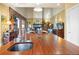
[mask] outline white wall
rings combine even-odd
[[[31,8],[16,8],[17,12],[18,12],[24,16],[24,17],[29,18],[33,18],[33,9]]]
[[[1,42],[2,42],[1,37],[1,10],[0,13],[0,47],[2,45]]]
[[[13,7],[11,6],[13,9],[26,18],[33,18],[33,8],[27,8],[21,7],[23,8],[17,7]]]
[[[42,11],[39,12],[35,12],[34,10],[33,14],[33,18],[38,18],[42,19]]]
[[[66,18],[65,22],[66,26],[65,39],[74,44],[79,46],[79,5],[77,5],[73,6],[73,7],[66,10]]]
[[[42,24],[42,11],[38,12],[35,12],[34,10],[33,14],[33,18],[35,22],[35,23],[40,24]]]
[[[53,11],[53,15],[51,16],[54,16],[61,12],[63,9],[64,11],[64,7],[62,8],[54,8]]]
[[[54,25],[55,19],[52,17],[57,17],[58,20],[59,16],[57,16],[58,14],[64,10],[64,6],[63,8],[53,8],[51,12],[52,13],[51,16],[51,23],[53,23]]]
[[[51,16],[52,8],[44,8],[44,19],[49,19],[50,21],[50,19],[52,15]]]

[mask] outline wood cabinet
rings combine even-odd
[[[58,37],[64,38],[64,29],[60,29],[56,30],[57,29],[53,30],[53,32],[54,34],[60,36]]]

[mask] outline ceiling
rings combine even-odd
[[[9,3],[8,5],[15,7],[29,7],[33,8],[36,7],[49,8],[59,8],[64,7],[65,4],[61,3],[60,4],[56,3],[42,3],[38,4],[34,3]]]

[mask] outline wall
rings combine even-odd
[[[55,22],[64,22],[65,18],[65,10],[63,8],[61,11],[55,11],[54,14],[52,16],[51,21],[54,25]],[[56,12],[56,15],[55,13]]]
[[[13,9],[20,14],[26,18],[33,18],[33,8],[29,8],[21,7],[22,8],[18,7],[12,7],[11,5],[12,10]]]
[[[7,23],[7,22],[9,19],[9,7],[5,5],[1,4],[0,5],[0,13],[2,16],[3,14],[5,18],[4,21],[3,20],[2,22],[0,17],[0,45],[2,40],[1,38],[3,36],[1,34],[6,31],[8,30],[9,26]],[[3,29],[1,27],[2,26],[4,25],[1,25],[2,24],[4,24],[5,28],[4,26]]]
[[[47,21],[50,22],[52,24],[51,20],[53,20],[51,18],[53,14],[53,8],[44,8],[44,21],[45,19],[47,23]]]
[[[65,40],[66,40],[78,46],[79,46],[79,4],[77,5],[75,5],[69,8],[67,7],[69,6],[65,6],[66,8],[66,18],[65,23],[66,25],[65,30],[66,28],[65,33]]]
[[[0,47],[1,45],[1,10],[0,12]]]
[[[53,8],[53,12],[52,10],[53,15],[51,16],[54,16],[61,12],[63,9],[64,11],[64,7],[60,7],[62,8]]]
[[[42,11],[38,12],[34,11],[33,14],[33,19],[36,25],[37,24],[42,24]]]
[[[55,21],[60,22],[60,19],[63,23],[65,19],[65,8],[64,7],[62,8],[53,8],[52,11],[52,16],[50,21],[51,21],[54,25]],[[56,19],[57,19],[57,20],[56,21]]]
[[[17,12],[23,16],[27,19],[26,22],[30,22],[28,23],[32,24],[34,23],[33,16],[33,8],[29,8],[21,7],[15,7],[11,6],[12,10],[13,9]]]

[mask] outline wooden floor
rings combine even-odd
[[[72,55],[79,54],[79,47],[74,45],[73,44],[69,42],[64,40],[64,39],[61,38],[56,36],[57,35],[51,34],[38,34],[40,35],[34,34],[33,33],[29,35],[26,36],[31,39],[33,43],[33,48],[29,50],[25,51],[15,51],[17,52],[13,51],[8,51],[7,49],[14,44],[16,44],[12,41],[5,45],[0,47],[0,55],[64,55],[68,54],[69,55],[74,54]]]

